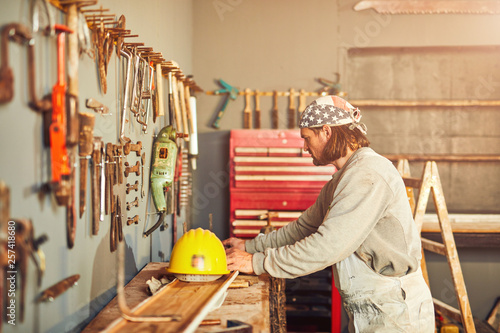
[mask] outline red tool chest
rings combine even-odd
[[[321,189],[336,170],[334,166],[314,166],[310,154],[303,151],[303,140],[300,136],[299,130],[231,130],[230,138],[230,236],[242,238],[253,238],[259,233],[260,229],[268,224],[279,228],[296,219],[305,210],[314,203]],[[340,297],[331,279],[328,290],[329,306],[331,305],[331,332],[340,332]],[[306,315],[317,317],[317,313],[306,311]],[[287,290],[287,308],[289,296]],[[292,308],[297,308],[297,304],[293,304]],[[325,295],[318,295],[318,300]],[[301,297],[292,297],[293,300]]]

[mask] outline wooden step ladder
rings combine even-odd
[[[427,268],[424,255],[424,249],[445,256],[449,265],[454,286],[459,310],[433,297],[433,300],[436,311],[461,323],[464,328],[466,333],[471,333],[476,331],[459,259],[451,226],[436,162],[432,161],[425,162],[424,169],[421,179],[411,178],[409,164],[408,160],[398,160],[397,168],[405,183],[408,197],[416,225],[420,234],[424,217],[431,190],[438,218],[443,243],[441,243],[422,238],[422,255],[421,268],[426,282],[430,287]],[[417,201],[415,201],[414,189],[419,189]]]

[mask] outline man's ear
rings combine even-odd
[[[322,130],[323,131],[324,131],[327,141],[328,140],[330,139],[332,135],[332,131],[331,127],[327,125],[323,125]]]

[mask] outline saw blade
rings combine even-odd
[[[381,14],[500,14],[500,1],[494,0],[407,0],[363,0],[354,5],[354,10],[359,11],[371,8]]]

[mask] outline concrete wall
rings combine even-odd
[[[87,202],[87,212],[77,222],[75,246],[70,250],[66,247],[65,209],[56,205],[52,196],[39,196],[40,186],[49,180],[50,164],[49,150],[42,145],[42,117],[28,108],[26,48],[13,43],[9,43],[10,63],[15,77],[15,97],[12,102],[0,105],[1,142],[0,177],[11,188],[11,217],[32,219],[36,236],[46,234],[50,240],[40,247],[45,252],[47,268],[40,287],[36,283],[36,271],[32,261],[28,262],[27,287],[24,324],[17,317],[15,326],[4,324],[4,332],[64,332],[79,331],[115,296],[116,270],[116,252],[111,253],[109,247],[110,217],[106,217],[97,236],[91,236],[90,202]],[[101,0],[98,4],[117,15],[125,14],[127,28],[140,36],[134,40],[143,42],[169,59],[176,60],[186,74],[192,73],[192,37],[192,2],[150,0],[140,1]],[[109,107],[111,115],[107,116],[96,115],[95,136],[102,136],[105,142],[117,143],[119,111],[119,63],[114,55],[108,67],[108,91],[106,95],[99,92],[95,62],[84,54],[79,60],[80,112],[95,112],[85,107],[85,99],[94,98]],[[149,262],[169,259],[172,246],[172,229],[159,230],[146,240],[142,236],[146,211],[155,211],[151,202],[148,209],[145,198],[138,206],[127,213],[129,217],[139,214],[141,221],[140,225],[124,226],[124,234],[126,253],[126,277],[127,281]],[[56,56],[55,39],[36,34],[38,75],[37,84],[39,96],[50,92],[56,80]],[[0,25],[19,21],[30,27],[29,1],[3,2],[0,14]],[[62,295],[53,302],[40,304],[34,303],[40,292],[72,274],[80,274],[79,284]],[[134,120],[126,129],[126,133],[134,142],[141,140],[145,148],[147,172],[151,154],[152,134],[158,132],[164,122],[150,123],[147,135],[142,133]],[[134,154],[127,157],[128,163],[135,164],[137,160]],[[134,201],[135,195],[123,195],[125,201]],[[59,12],[56,17],[60,23],[66,23]],[[129,181],[141,180],[136,176],[129,176]],[[154,215],[147,221],[150,227],[154,222]],[[171,226],[171,219],[166,220]]]
[[[320,77],[333,80],[336,72],[340,73],[342,88],[351,99],[500,99],[498,50],[478,51],[473,46],[500,44],[498,15],[381,15],[371,10],[356,12],[352,9],[357,0],[322,0],[232,1],[228,0],[212,1],[194,0],[194,66],[197,82],[206,90],[220,89],[217,79],[222,79],[240,89],[250,88],[264,91],[296,89],[315,90],[323,87],[315,80]],[[500,154],[500,114],[497,107],[465,108],[381,108],[366,107],[361,109],[373,148],[381,153]],[[223,237],[228,236],[229,203],[228,184],[228,142],[230,129],[243,127],[244,98],[229,102],[219,130],[212,129],[211,125],[222,102],[222,97],[199,95],[200,166],[205,170],[197,175],[193,210],[197,215],[196,224],[205,225],[209,213],[213,213],[217,232]],[[500,213],[500,169],[497,163],[440,163],[439,168],[450,212]],[[474,316],[483,319],[500,293],[499,286],[491,280],[500,275],[500,263],[497,249],[459,249]],[[429,256],[429,266],[435,271],[431,283],[434,293],[450,303],[451,283],[446,274],[449,268],[441,259]],[[270,128],[271,97],[262,97],[262,128]],[[280,113],[280,128],[286,128],[287,97],[279,98]],[[382,47],[377,55],[350,54],[349,49]],[[440,54],[429,49],[422,51],[413,47],[438,47],[451,47]],[[422,171],[422,163],[416,163],[412,165],[412,174],[418,176]],[[389,47],[407,47],[404,52],[390,51]]]

